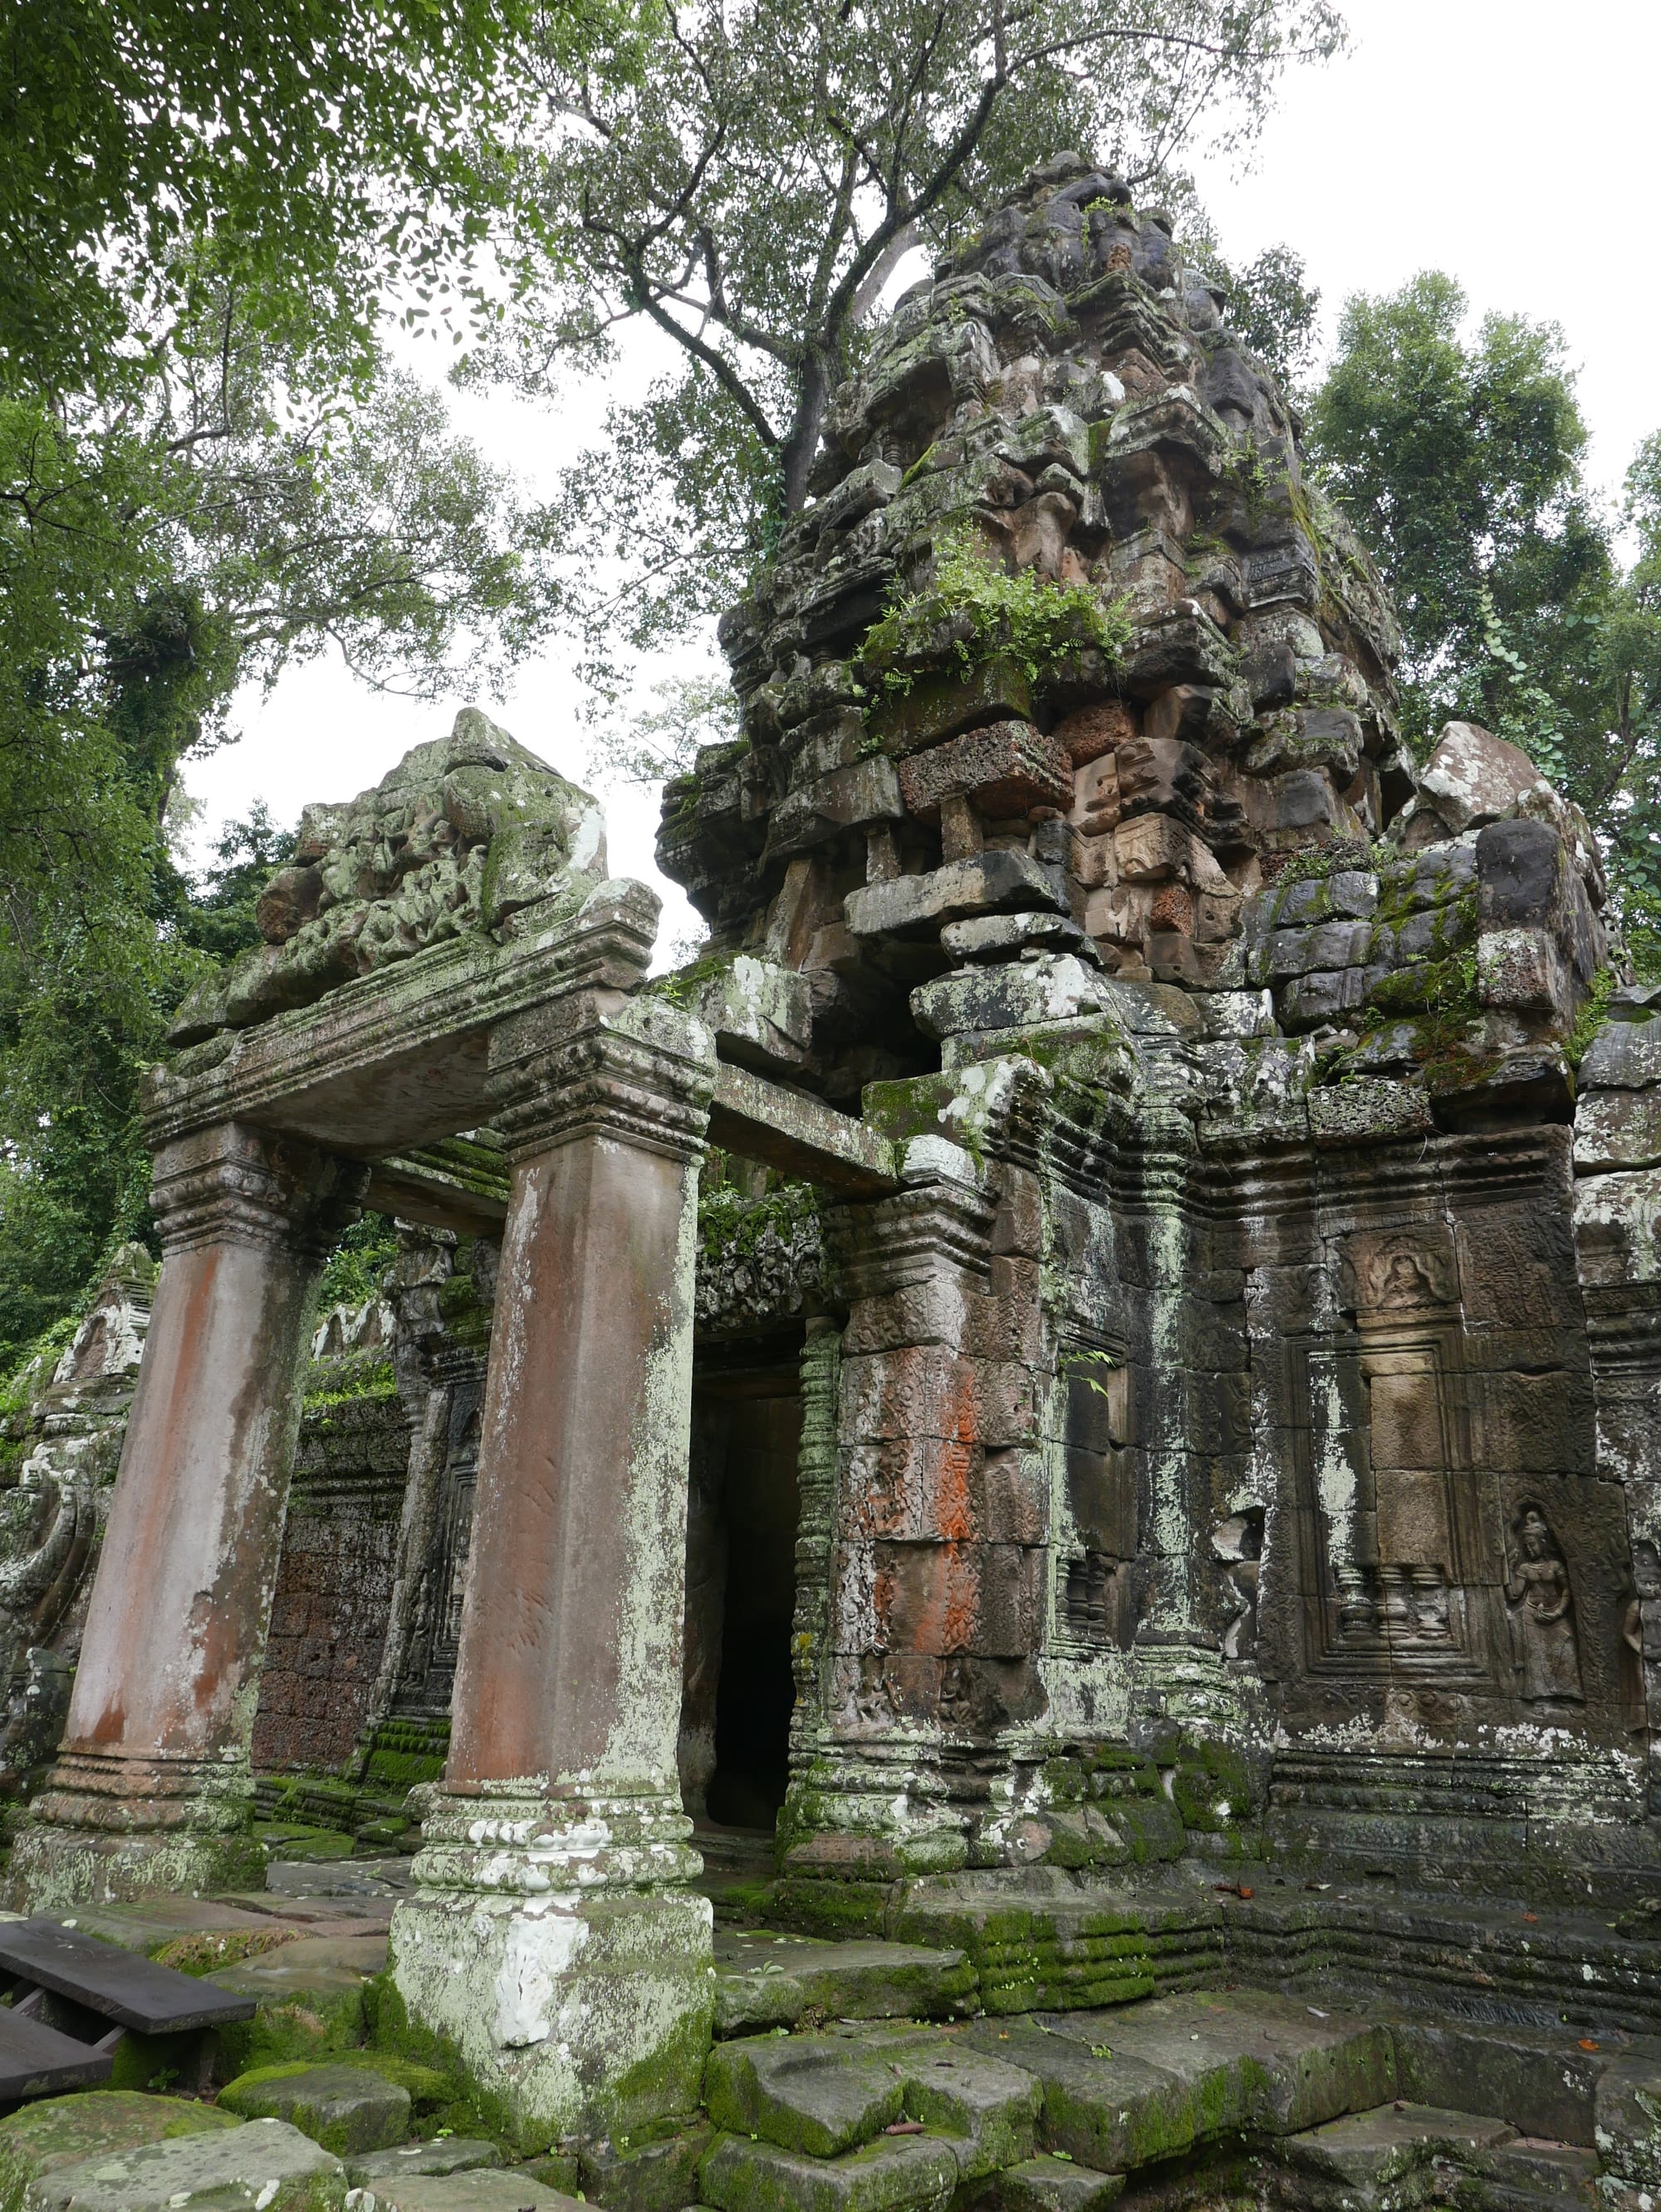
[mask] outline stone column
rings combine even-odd
[[[12,1882],[33,1907],[259,1881],[262,1859],[252,1839],[249,1749],[300,1413],[300,1382],[322,1259],[351,1212],[364,1171],[305,1145],[231,1121],[167,1142],[156,1154],[153,1199],[165,1251],[142,1364],[88,1610],[64,1739],[57,1765],[13,1852]]]
[[[475,2079],[504,2100],[527,2148],[561,2135],[615,2132],[696,2106],[712,2005],[711,1905],[686,1885],[700,1870],[677,1783],[697,1174],[714,1069],[708,1031],[663,1002],[582,992],[502,1025],[492,1040],[491,1078],[512,1161],[446,1776],[427,1815],[414,1897],[395,1916],[391,1954],[396,1986],[417,2019],[454,2040]]]

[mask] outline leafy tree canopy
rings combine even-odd
[[[390,276],[422,290],[453,270],[488,228],[492,147],[527,79],[520,58],[530,36],[553,52],[582,31],[583,15],[520,0],[32,0],[7,12],[0,60],[0,383],[50,391],[100,387],[130,351],[153,342],[155,315],[189,295],[191,262],[209,241],[223,276],[362,337],[373,323],[375,289]]]
[[[391,362],[380,341],[383,286],[395,279],[415,320],[442,287],[480,299],[470,258],[499,211],[497,134],[534,87],[523,59],[531,33],[544,55],[586,33],[587,15],[528,0],[288,0],[278,9],[180,0],[45,0],[7,12],[0,61],[0,1344],[26,1336],[89,1279],[106,1243],[142,1218],[145,1175],[133,1127],[138,1075],[181,992],[239,941],[246,886],[183,882],[165,828],[180,763],[193,748],[224,740],[235,690],[332,644],[371,679],[431,694],[470,678],[488,685],[542,633],[549,609],[547,526],[449,425],[439,398]],[[239,866],[263,862],[274,833],[258,822]]]
[[[667,366],[645,398],[611,409],[604,441],[571,472],[559,519],[569,553],[567,614],[588,636],[595,678],[615,678],[620,651],[655,644],[731,599],[786,514],[801,507],[831,391],[857,365],[873,310],[906,254],[950,248],[1046,155],[1074,146],[1141,183],[1161,178],[1202,131],[1225,146],[1249,138],[1288,64],[1336,50],[1343,27],[1325,0],[875,0],[856,8],[803,9],[792,0],[743,0],[734,7],[665,5],[649,22],[603,33],[579,54],[542,54],[543,119],[512,145],[505,186],[530,248],[512,262],[513,297],[498,343],[475,353],[471,371],[549,393],[573,371],[611,363],[619,331],[644,325],[656,333]]]
[[[1309,410],[1312,457],[1377,556],[1403,619],[1404,726],[1422,752],[1451,716],[1475,720],[1519,744],[1585,808],[1604,848],[1628,936],[1642,957],[1661,951],[1661,434],[1646,441],[1628,475],[1623,515],[1638,558],[1622,569],[1614,520],[1585,480],[1586,434],[1561,331],[1554,325],[1490,313],[1470,332],[1465,294],[1449,276],[1424,271],[1393,295],[1352,297],[1343,312],[1335,356]]]

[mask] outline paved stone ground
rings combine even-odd
[[[1097,2212],[1116,2202],[1144,2212],[1413,2212],[1433,2204],[1482,2212],[1652,2212],[1661,2191],[1661,2038],[1561,2021],[1456,2018],[1414,2002],[1356,2003],[1352,1992],[1205,1986],[1082,2009],[983,2010],[986,1949],[963,1899],[932,1925],[962,1942],[835,1940],[729,1924],[718,1934],[718,2034],[705,2079],[705,2112],[658,2141],[568,2146],[534,2159],[465,2124],[453,2080],[373,2045],[373,1989],[407,1861],[276,1864],[266,1893],[85,1909],[70,1917],[82,1929],[257,1996],[260,2012],[203,2063],[217,2103],[125,2088],[46,2100],[0,2122],[0,2212],[551,2212],[579,2201],[649,2212]],[[1167,1941],[1178,1919],[1206,1923],[1221,1908],[1191,1896],[1096,1905],[1089,1929],[1054,1930],[1055,1952]],[[1227,1972],[1191,1930],[1167,1956]],[[1530,1922],[1531,1945],[1573,1942],[1576,1930]]]

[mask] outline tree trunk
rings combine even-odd
[[[803,367],[796,410],[790,434],[781,451],[785,512],[788,516],[800,513],[806,504],[808,480],[817,450],[821,431],[833,386],[831,363],[815,349]]]

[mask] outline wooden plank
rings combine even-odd
[[[0,1971],[78,2002],[127,2028],[151,2033],[173,2033],[252,2018],[256,2003],[41,1917],[16,1922],[0,1922]]]
[[[14,2010],[0,2005],[0,2105],[96,2086],[110,2079],[113,2057]]]
[[[853,1116],[839,1112],[815,1097],[774,1084],[747,1069],[724,1062],[718,1069],[709,1130],[710,1141],[723,1149],[761,1161],[785,1174],[852,1197],[877,1197],[899,1187],[893,1143]]]

